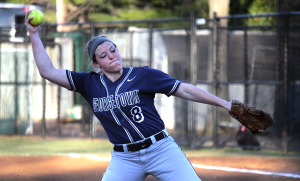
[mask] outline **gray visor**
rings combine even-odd
[[[94,61],[93,60],[93,56],[96,49],[100,44],[106,41],[113,42],[106,37],[104,36],[100,36],[92,40],[91,41],[91,42],[88,47],[88,53],[90,60]]]

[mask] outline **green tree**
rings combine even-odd
[[[273,13],[277,12],[277,1],[275,0],[254,0],[250,7],[249,8],[249,13],[252,14]],[[250,25],[271,25],[276,23],[276,17],[259,17],[255,18],[251,18],[247,20],[247,24]]]
[[[230,15],[241,14],[253,14],[272,13],[277,12],[277,0],[231,0],[230,5]],[[231,19],[229,22],[230,25],[269,25],[274,23],[274,18],[270,17],[256,17],[258,18],[238,19]]]
[[[194,11],[198,16],[203,17],[208,17],[208,0],[165,0],[167,1],[158,0],[107,0],[105,6],[98,4],[94,4],[92,11],[89,11],[88,15],[88,19],[92,21],[107,20],[131,20],[142,19],[165,18],[184,17],[188,17],[190,11]]]
[[[208,0],[64,0],[65,4],[66,4],[68,21],[78,21],[79,17],[84,18],[85,21],[100,21],[123,20],[149,19],[158,18],[188,17],[190,12],[193,10],[197,17],[201,17],[208,18]],[[46,22],[51,23],[56,23],[55,10],[56,0],[34,1],[36,0],[7,0],[3,2],[13,3],[34,4],[41,4],[48,7],[45,10],[45,14]]]

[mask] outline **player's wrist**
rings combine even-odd
[[[233,104],[229,101],[224,101],[223,107],[228,111],[231,111],[231,104]]]
[[[37,31],[29,31],[29,35],[31,40],[32,41],[40,39],[39,32]]]

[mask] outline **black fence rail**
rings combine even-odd
[[[148,20],[122,21],[55,24],[43,24],[40,31],[40,35],[45,47],[55,66],[60,68],[78,71],[91,71],[92,67],[85,51],[85,46],[91,37],[99,35],[104,35],[111,39],[117,45],[123,59],[123,66],[149,66],[159,69],[184,82],[189,82],[222,98],[228,100],[235,98],[249,104],[263,109],[271,114],[276,120],[276,124],[259,135],[252,136],[235,120],[231,118],[225,110],[207,105],[189,102],[175,97],[168,98],[163,95],[157,95],[155,104],[167,128],[179,144],[186,145],[192,148],[213,147],[241,147],[245,149],[260,149],[264,148],[288,151],[299,151],[300,131],[296,128],[300,126],[300,58],[300,23],[300,12],[290,12],[253,15],[238,15],[218,17],[216,13],[213,19],[196,18],[193,13],[187,18],[156,19]],[[78,94],[59,87],[41,78],[34,64],[30,41],[26,30],[23,25],[11,27],[0,27],[0,34],[0,134],[10,134],[41,135],[107,137],[99,122],[93,115],[85,100]]]

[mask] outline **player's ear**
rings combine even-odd
[[[94,67],[101,68],[98,62],[93,61],[93,63]]]

